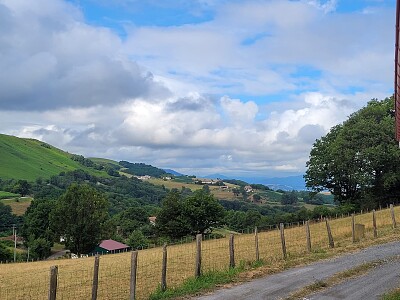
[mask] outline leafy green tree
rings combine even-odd
[[[10,227],[14,224],[16,224],[20,222],[20,218],[13,214],[12,215],[12,210],[10,206],[8,205],[3,204],[5,203],[0,202],[0,231],[3,229]]]
[[[52,200],[38,200],[34,199],[28,208],[24,216],[24,222],[21,233],[25,240],[34,240],[40,238],[44,238],[45,240],[53,242],[55,238],[54,233],[50,227],[50,216],[55,207],[56,202]],[[52,242],[50,246],[52,246]]]
[[[239,188],[236,188],[236,187],[232,189],[232,194],[233,192],[234,196],[237,196],[235,197],[239,196],[240,192]]]
[[[106,225],[109,218],[108,211],[109,203],[105,196],[97,191],[93,188],[87,185],[80,185],[73,183],[67,190],[58,201],[51,220],[51,223],[56,233],[65,237],[66,245],[72,252],[79,254],[90,252],[100,241],[104,237],[103,233],[107,230]]]
[[[11,261],[13,258],[13,254],[12,252],[5,244],[0,241],[0,262]]]
[[[258,202],[261,200],[261,196],[258,194],[253,194],[252,199],[253,197],[253,201]]]
[[[192,196],[186,198],[184,202],[184,217],[187,221],[189,225],[192,235],[199,234],[203,234],[207,231],[217,226],[222,222],[224,215],[224,210],[223,208],[214,197],[212,194],[208,193],[203,190],[196,190]]]
[[[27,195],[30,191],[31,187],[30,182],[29,184],[27,180],[18,180],[15,185],[14,184],[13,191],[14,193],[18,193],[23,197]]]
[[[158,231],[161,235],[165,235],[174,238],[180,238],[190,234],[190,228],[188,223],[184,215],[184,210],[183,201],[181,196],[178,190],[171,190],[166,197],[162,204],[161,210],[157,216],[156,222],[156,226]]]
[[[142,232],[139,230],[134,230],[130,235],[128,239],[128,245],[134,249],[137,249],[147,247],[147,246],[149,242]]]
[[[284,205],[293,205],[297,203],[298,199],[296,193],[293,191],[289,193],[284,193],[282,196],[281,204],[282,203]]]
[[[124,211],[114,216],[115,223],[119,226],[119,232],[124,236],[129,236],[133,231],[141,228],[142,226],[150,224],[148,219],[149,215],[147,211],[141,207],[129,207]]]
[[[348,120],[343,123],[332,128],[328,134],[315,142],[311,151],[305,178],[307,186],[315,191],[329,190],[340,203],[349,203],[354,204],[359,208],[371,208],[389,203],[400,196],[400,152],[395,138],[393,109],[394,105],[393,97],[381,101],[371,100],[366,106],[350,116]]]
[[[22,227],[21,234],[25,240],[25,245],[30,248],[31,257],[36,259],[37,258],[43,259],[50,255],[51,249],[56,238],[56,236],[50,226],[50,216],[55,207],[55,201],[51,200],[33,200],[24,215],[24,223]]]
[[[53,243],[48,240],[44,238],[41,238],[33,239],[33,237],[28,241],[27,245],[29,248],[30,257],[33,259],[44,259],[51,255],[51,247]]]
[[[224,209],[218,202],[213,195],[202,190],[197,191],[185,198],[176,190],[172,190],[167,196],[162,205],[162,208],[157,217],[156,225],[158,230],[161,234],[174,238],[180,238],[189,235],[194,235],[200,233],[204,233],[213,227],[218,225],[223,219],[224,215]]]

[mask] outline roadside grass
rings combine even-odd
[[[6,199],[0,200],[3,204],[8,205],[11,207],[12,211],[12,213],[18,216],[22,216],[30,205],[32,201],[32,198],[28,197],[20,198],[18,194],[17,197],[10,199]]]
[[[400,288],[396,289],[388,293],[383,295],[381,299],[382,300],[400,300]]]
[[[222,284],[246,281],[262,276],[275,273],[291,267],[307,264],[321,259],[333,257],[345,253],[357,251],[366,247],[391,241],[398,240],[400,229],[393,229],[390,210],[376,211],[378,230],[378,238],[373,237],[371,213],[356,216],[356,223],[364,224],[366,228],[365,238],[356,243],[352,243],[351,226],[351,217],[347,217],[330,221],[331,228],[336,248],[329,248],[325,222],[315,222],[310,225],[312,248],[312,252],[308,254],[306,245],[305,230],[304,226],[296,226],[285,229],[285,234],[288,258],[284,261],[282,254],[280,232],[276,229],[264,232],[259,232],[259,255],[262,261],[256,263],[255,242],[255,234],[246,234],[234,235],[235,255],[235,262],[245,262],[247,266],[258,267],[253,269],[248,267],[234,275],[220,274],[226,272],[229,262],[229,238],[207,240],[202,242],[202,270],[204,275],[213,273],[218,275],[208,276],[204,288],[208,290]],[[62,299],[90,299],[94,258],[88,258],[13,264],[3,264],[0,270],[0,299],[45,299],[48,292],[49,267],[58,264],[59,278],[57,295]],[[128,299],[130,282],[130,253],[123,253],[101,256],[100,263],[98,299]],[[168,246],[167,282],[168,290],[181,289],[182,285],[193,279],[195,266],[196,244],[192,243]],[[139,251],[138,259],[137,292],[137,299],[146,299],[157,290],[161,280],[162,260],[162,248],[154,248]],[[396,218],[400,218],[400,207],[395,207]],[[203,288],[198,287],[195,293],[199,293]],[[212,278],[216,278],[214,284],[209,283]]]
[[[194,295],[199,293],[203,293],[208,290],[212,290],[218,286],[228,284],[236,281],[239,273],[243,272],[245,269],[243,262],[239,267],[221,271],[209,271],[197,278],[190,278],[184,281],[180,286],[162,291],[159,286],[156,291],[149,296],[149,300],[171,299],[188,295]]]

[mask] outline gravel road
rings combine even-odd
[[[306,266],[290,269],[286,271],[255,280],[227,289],[221,289],[210,295],[203,296],[192,299],[205,300],[240,300],[283,299],[298,290],[319,280],[325,280],[336,273],[350,269],[367,262],[371,262],[379,260],[387,260],[387,262],[372,270],[368,274],[358,278],[352,279],[308,298],[313,300],[320,299],[378,299],[378,296],[396,287],[400,287],[400,260],[392,259],[400,254],[400,242],[393,242],[385,244],[370,247],[355,253],[345,255],[335,258],[314,263]]]

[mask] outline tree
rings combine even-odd
[[[0,262],[11,261],[13,258],[13,254],[12,252],[4,243],[0,241]]]
[[[176,190],[172,190],[167,196],[162,205],[162,208],[157,217],[156,225],[158,230],[162,234],[174,238],[180,238],[189,235],[202,234],[209,230],[213,227],[218,225],[223,220],[224,214],[224,209],[217,201],[212,194],[208,193],[203,190],[196,191],[191,195],[185,198]]]
[[[142,226],[150,224],[148,217],[150,217],[148,213],[144,208],[140,207],[129,207],[124,211],[114,216],[115,223],[119,226],[119,231],[122,235],[126,237],[130,235],[133,231],[141,228]]]
[[[284,205],[293,205],[297,203],[298,199],[296,193],[293,191],[289,193],[284,193],[282,196],[281,204],[282,203]]]
[[[140,230],[134,230],[130,235],[128,239],[128,245],[134,249],[137,249],[145,247],[148,245],[148,241],[144,235]]]
[[[31,186],[27,181],[28,180],[18,180],[16,184],[15,184],[13,188],[13,192],[18,193],[23,197],[27,195],[30,192]]]
[[[79,254],[90,252],[100,241],[103,237],[103,234],[106,230],[106,223],[109,218],[108,211],[108,201],[103,194],[101,194],[93,188],[87,185],[79,185],[74,182],[67,190],[58,201],[51,220],[52,225],[56,233],[65,237],[66,245],[72,252]]]
[[[38,238],[36,239],[30,239],[27,244],[29,248],[30,256],[31,258],[36,259],[44,259],[50,256],[52,243],[44,238]]]
[[[162,235],[168,236],[172,238],[180,238],[190,234],[190,229],[186,219],[184,215],[183,202],[178,190],[174,189],[168,193],[162,204],[162,208],[157,216],[156,225],[158,232]]]
[[[306,186],[316,191],[329,190],[340,203],[347,203],[354,204],[359,208],[371,208],[391,202],[400,196],[400,152],[394,137],[394,117],[392,111],[394,105],[393,96],[382,101],[372,100],[366,106],[350,116],[348,120],[343,123],[332,128],[328,134],[315,142],[310,153],[310,158],[306,165],[307,169],[305,176]]]
[[[252,199],[253,197],[253,201],[258,202],[261,200],[261,196],[258,194],[253,194]]]
[[[214,197],[212,194],[208,193],[203,190],[196,190],[192,196],[186,198],[184,202],[184,216],[189,224],[192,235],[199,234],[203,234],[209,230],[213,227],[218,226],[223,219],[224,215],[224,210],[223,208]]]
[[[50,216],[52,212],[55,207],[55,201],[51,200],[38,200],[34,199],[28,208],[24,216],[24,222],[21,233],[25,240],[34,240],[40,238],[53,242],[55,238],[54,232],[50,229]]]
[[[0,231],[4,228],[11,227],[12,225],[20,222],[20,218],[13,214],[12,215],[12,210],[10,206],[8,205],[3,204],[5,203],[0,202]]]
[[[39,199],[37,200],[33,200],[24,215],[24,222],[21,233],[25,240],[25,245],[30,248],[32,258],[45,258],[50,255],[51,249],[56,238],[54,233],[50,226],[50,217],[55,207],[55,201],[51,200]]]
[[[239,196],[240,192],[239,188],[236,188],[236,187],[232,189],[232,194],[233,192],[234,196],[237,196],[235,197]]]

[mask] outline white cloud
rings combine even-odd
[[[33,2],[21,1],[4,1],[0,2],[0,17],[2,23],[0,27],[0,51],[4,55],[0,55],[0,108],[14,110],[39,110],[62,107],[87,107],[101,104],[110,106],[133,98],[144,97],[160,98],[170,94],[161,84],[154,82],[152,75],[144,71],[135,63],[128,60],[120,55],[121,42],[120,38],[108,29],[90,26],[84,23],[81,13],[73,6],[65,2],[42,0]]]
[[[266,176],[303,172],[310,148],[314,141],[374,97],[383,98],[391,91],[393,44],[391,10],[378,8],[367,14],[343,14],[336,12],[337,1],[199,1],[208,9],[214,9],[214,18],[203,23],[164,27],[138,26],[128,29],[126,39],[122,39],[110,29],[86,24],[81,11],[70,3],[59,0],[40,0],[33,2],[18,0],[0,0],[0,126],[4,133],[40,139],[69,151],[86,155],[148,163],[160,167],[174,168],[188,174],[224,173],[229,174],[262,174]]]

